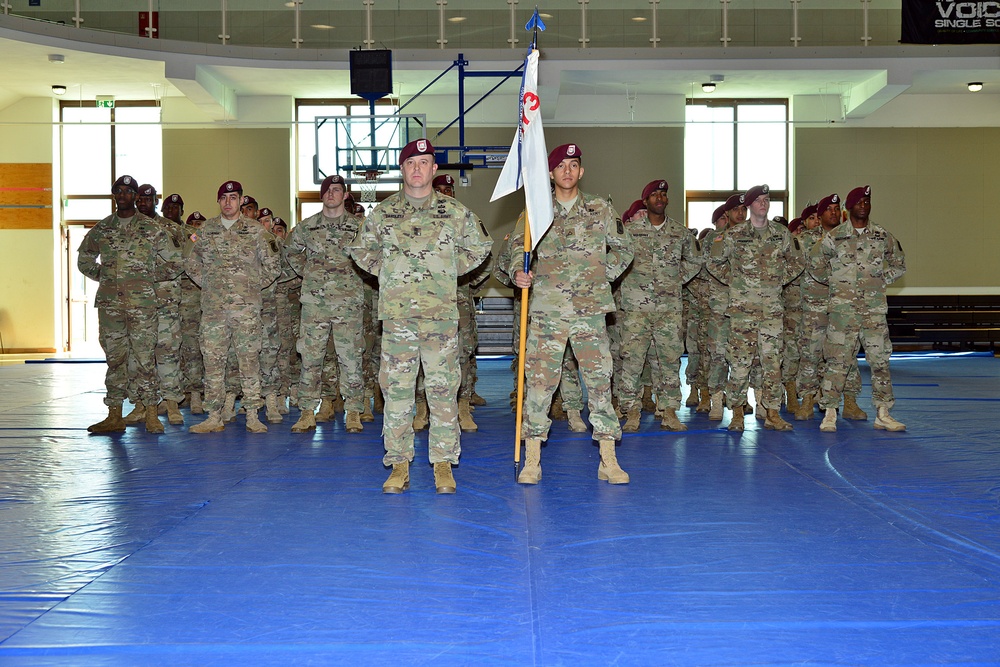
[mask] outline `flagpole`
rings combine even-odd
[[[527,329],[528,323],[528,296],[529,288],[521,288],[520,328],[519,332],[517,380],[516,412],[514,458],[515,480],[518,473],[518,465],[520,461],[524,387],[524,377]],[[524,213],[524,243],[523,250],[524,254],[523,267],[524,274],[528,275],[530,267],[531,239],[527,207]]]

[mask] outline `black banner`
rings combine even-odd
[[[1000,0],[902,0],[901,42],[919,44],[967,44],[1000,43]]]

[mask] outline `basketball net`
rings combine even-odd
[[[361,192],[361,203],[377,203],[377,186],[379,177],[383,172],[376,170],[365,170],[365,180],[360,184]]]

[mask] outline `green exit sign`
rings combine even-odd
[[[115,108],[115,101],[113,96],[96,96],[96,106],[99,108]]]

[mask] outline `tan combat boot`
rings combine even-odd
[[[409,488],[409,461],[404,461],[399,463],[393,464],[392,471],[390,475],[384,483],[382,489],[384,494],[399,494]]]
[[[662,429],[673,431],[687,431],[687,426],[679,421],[674,408],[664,408],[661,423],[660,425]]]
[[[315,415],[315,422],[327,422],[332,420],[336,413],[334,399],[330,397],[324,397],[322,399],[320,407],[318,411]]]
[[[183,415],[179,412],[178,402],[170,400],[166,400],[161,403],[166,405],[166,412],[168,419],[168,423],[172,425],[182,425],[184,421]]]
[[[699,391],[698,387],[694,385],[690,385],[689,390],[689,394],[686,400],[685,405],[687,407],[692,407],[697,408],[699,401]]]
[[[474,432],[478,431],[478,426],[474,420],[471,411],[470,403],[469,399],[460,399],[458,403],[459,413],[459,423],[461,431],[466,432]]]
[[[527,439],[525,442],[525,460],[521,471],[516,481],[521,484],[536,484],[540,481],[542,474],[540,463],[540,457],[541,439]]]
[[[276,394],[268,394],[265,398],[266,417],[269,423],[275,424],[283,422],[283,418],[280,412]]]
[[[628,411],[626,422],[621,429],[625,432],[633,433],[639,431],[641,418],[641,411],[639,407],[635,406]]]
[[[762,391],[758,389],[755,389],[755,410],[751,410],[745,405],[745,414],[754,414],[756,419],[762,421],[766,421],[766,409],[763,405],[761,397]],[[749,405],[749,398],[748,403]]]
[[[192,415],[199,415],[204,414],[204,409],[201,392],[191,392],[189,400],[190,404],[190,410]]]
[[[587,432],[588,428],[581,415],[581,411],[577,410],[569,410],[566,412],[569,428],[569,430],[573,432]]]
[[[375,419],[370,401],[366,397],[364,404],[364,408],[360,415],[360,422],[374,422]]]
[[[452,464],[448,462],[438,462],[433,465],[436,490],[437,494],[454,494],[456,491],[456,483],[452,471]]]
[[[474,389],[470,399],[470,405],[475,406],[483,406],[487,405],[487,400],[476,393]]]
[[[164,427],[158,417],[157,405],[150,405],[146,407],[144,422],[147,433],[160,434],[164,433]]]
[[[561,395],[557,394],[554,398],[550,408],[549,415],[551,419],[560,421],[567,420],[568,414],[564,409]]]
[[[878,430],[884,430],[896,432],[905,431],[907,427],[895,419],[890,415],[888,407],[880,405],[877,409],[877,413],[874,425],[874,428]]]
[[[739,406],[733,409],[733,415],[730,423],[727,427],[729,431],[740,432],[744,430],[744,411],[743,406]]]
[[[808,421],[813,418],[815,403],[815,395],[811,393],[803,396],[799,409],[795,412],[795,419],[799,421]]]
[[[145,406],[140,402],[136,402],[133,409],[122,418],[125,424],[132,425],[142,422],[145,418]]]
[[[200,423],[190,427],[188,432],[201,434],[208,433],[219,432],[223,431],[225,427],[225,423],[222,418],[221,412],[217,411],[210,411],[207,419]]]
[[[423,400],[418,400],[416,403],[416,413],[413,419],[412,427],[415,432],[424,430],[429,427],[429,412],[427,402]]]
[[[783,419],[780,415],[778,410],[774,409],[766,409],[766,414],[764,424],[765,428],[767,429],[779,431],[789,431],[793,430],[792,425]]]
[[[165,401],[161,400],[157,405],[157,414],[162,415],[167,414],[167,407]]]
[[[867,420],[868,415],[858,406],[855,394],[848,394],[844,393],[844,407],[842,415],[845,419],[862,421]]]
[[[258,409],[248,409],[246,411],[246,431],[252,433],[266,433],[268,429],[266,425],[265,425],[259,420]]]
[[[345,414],[345,430],[349,433],[359,433],[363,432],[363,426],[361,420],[359,411],[348,410]]]
[[[341,394],[337,393],[333,399],[333,409],[335,413],[345,412],[345,405],[344,400]]]
[[[793,414],[797,412],[800,406],[797,394],[797,388],[795,382],[789,381],[784,384],[786,408],[788,412]]]
[[[653,400],[652,395],[652,390],[651,386],[645,386],[643,390],[642,401],[642,410],[648,412],[654,412],[656,409],[656,404]]]
[[[696,413],[709,413],[711,408],[711,395],[706,385],[699,388],[699,401],[696,408]]]
[[[221,416],[225,423],[230,423],[236,421],[236,411],[235,407],[236,395],[235,393],[230,392],[225,395],[225,401]]]
[[[602,440],[599,442],[600,452],[600,462],[598,470],[598,479],[607,481],[611,484],[628,484],[630,480],[629,475],[621,469],[617,461],[615,450],[615,440]]]
[[[836,408],[827,408],[823,419],[820,425],[820,431],[825,432],[837,432],[837,412]]]
[[[722,421],[724,414],[724,409],[723,392],[717,392],[711,395],[709,416],[708,419],[712,421]]]
[[[374,391],[373,402],[373,412],[376,414],[383,414],[385,405],[384,396],[382,392],[380,387],[376,387]]]
[[[296,422],[291,429],[291,433],[303,433],[317,429],[316,428],[316,423],[315,414],[312,409],[303,409],[298,420]]]
[[[277,396],[278,413],[282,415],[286,415],[289,414],[289,410],[287,402],[288,397],[284,393]]]
[[[105,433],[124,432],[126,429],[126,424],[122,417],[122,405],[118,405],[108,406],[108,416],[103,420],[88,427],[88,432],[95,433]]]

